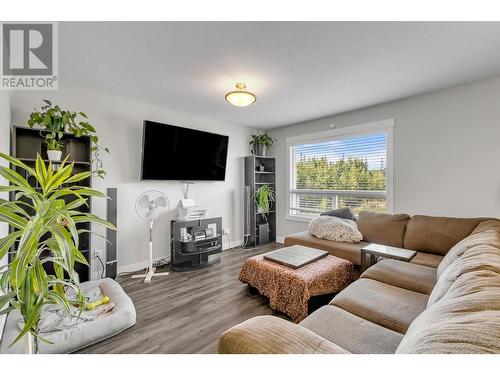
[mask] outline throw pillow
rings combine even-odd
[[[346,207],[347,208],[341,208],[321,213],[321,216],[330,216],[337,217],[354,221],[356,221],[356,215],[352,212],[350,208]]]
[[[331,216],[319,216],[312,220],[309,225],[309,232],[314,236],[323,239],[340,242],[360,242],[363,238],[361,232],[357,229],[357,225],[354,221]]]

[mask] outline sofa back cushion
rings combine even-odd
[[[500,276],[500,249],[490,245],[478,245],[465,251],[464,254],[445,269],[432,291],[428,301],[427,306],[431,306],[445,296],[448,291],[456,280],[461,276],[467,273],[483,270],[489,270],[498,273]]]
[[[361,211],[358,216],[357,223],[359,231],[363,234],[363,241],[397,247],[403,247],[403,240],[405,233],[407,223],[410,218],[408,214],[390,214],[367,211]]]
[[[427,309],[412,322],[398,348],[396,353],[437,354],[500,353],[500,273],[490,270],[478,270],[463,274],[455,281],[446,294],[440,301]]]
[[[469,249],[479,245],[484,245],[488,244],[498,248],[500,248],[500,220],[487,220],[482,222],[474,229],[470,235],[459,242],[451,248],[437,268],[437,278],[439,279],[445,270],[455,261],[459,258]]]
[[[459,218],[435,217],[420,215],[414,215],[408,222],[404,238],[404,248],[445,256],[449,250],[460,241],[469,235],[478,224],[485,219],[477,218]]]

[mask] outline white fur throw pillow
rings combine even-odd
[[[360,242],[363,238],[361,232],[358,230],[356,222],[346,219],[330,216],[318,216],[311,221],[309,225],[309,230],[312,235],[319,238],[333,241],[344,242]]]

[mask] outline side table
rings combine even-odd
[[[377,262],[377,257],[382,257],[407,262],[411,261],[415,257],[417,253],[416,251],[395,247],[377,244],[371,244],[366,246],[361,249],[361,262],[362,272]]]

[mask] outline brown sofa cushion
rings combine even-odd
[[[350,352],[356,354],[390,354],[394,353],[404,335],[388,329],[352,314],[333,305],[328,305],[317,310],[300,323],[300,325],[333,342]]]
[[[355,282],[338,294],[330,303],[353,314],[389,329],[404,334],[414,319],[425,309],[428,297],[427,295],[386,284],[377,281],[363,278]]]
[[[356,243],[348,243],[325,240],[312,236],[308,231],[304,231],[288,236],[284,240],[284,246],[299,245],[307,246],[318,249],[328,251],[330,254],[349,261],[357,265],[360,265],[360,256],[361,248],[369,244],[363,241]]]
[[[258,316],[245,321],[225,331],[219,339],[218,348],[219,353],[224,354],[324,354],[328,353],[333,354],[349,354],[345,349],[305,328],[280,318],[272,316]]]
[[[489,244],[500,249],[500,220],[487,220],[480,223],[469,236],[465,238],[451,248],[438,267],[437,273],[438,279],[444,271],[455,261],[459,258],[469,249],[476,246]]]
[[[456,244],[463,239],[468,236],[479,223],[485,219],[478,218],[461,218],[435,217],[419,215],[414,215],[408,222],[404,239],[404,248],[440,255],[444,255]]]
[[[444,297],[425,311],[412,323],[398,348],[396,353],[429,354],[467,354],[500,353],[500,273],[489,270],[481,270],[463,274],[457,279]]]
[[[500,274],[500,249],[496,247],[488,245],[477,245],[477,246],[467,249],[464,254],[447,267],[441,275],[429,298],[428,306],[430,306],[438,301],[446,295],[453,284],[461,275],[475,271],[486,270],[490,270],[499,274]]]
[[[386,259],[379,262],[366,270],[361,276],[361,278],[366,278],[378,281],[387,284],[413,291],[429,295],[436,283],[436,269],[434,268],[424,266],[390,259]]]
[[[439,266],[443,259],[443,255],[428,254],[430,253],[421,252],[417,252],[416,256],[409,263],[421,265],[429,267],[436,268]]]
[[[399,247],[403,247],[403,240],[407,223],[410,218],[408,214],[389,214],[370,211],[361,211],[358,216],[357,224],[359,230],[363,235],[363,240],[367,242]]]

